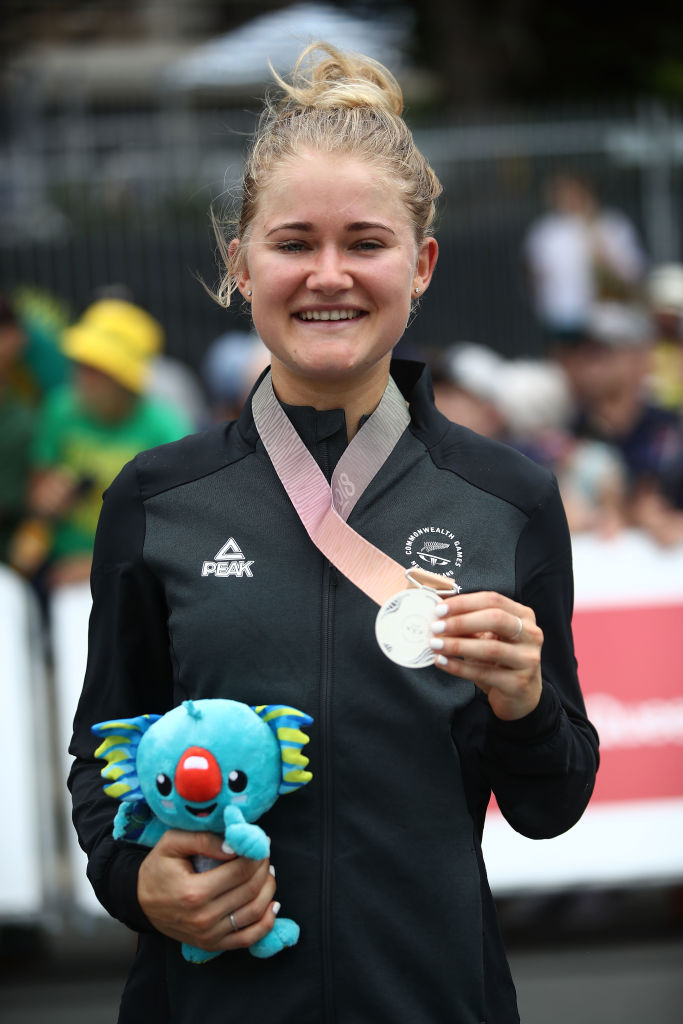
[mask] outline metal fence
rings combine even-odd
[[[61,296],[76,316],[100,287],[121,283],[166,326],[168,351],[194,366],[217,334],[249,323],[239,309],[224,311],[211,301],[200,280],[213,284],[217,275],[208,211],[210,203],[238,186],[244,143],[254,124],[254,114],[243,110],[197,110],[177,99],[161,98],[157,108],[91,112],[79,100],[55,110],[25,87],[11,96],[0,114],[5,129],[0,148],[0,290],[32,284]],[[439,221],[440,265],[428,297],[406,336],[408,343],[441,346],[463,339],[488,344],[506,355],[540,355],[544,343],[531,309],[521,263],[521,241],[530,221],[540,212],[543,181],[552,173],[569,168],[589,174],[606,204],[620,209],[633,220],[652,261],[680,258],[683,248],[683,111],[645,102],[631,108],[535,111],[474,123],[440,123],[416,127],[415,136],[446,187]]]

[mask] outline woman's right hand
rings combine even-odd
[[[270,932],[280,905],[273,902],[276,884],[268,859],[258,861],[226,853],[218,835],[169,829],[144,858],[139,871],[137,892],[140,906],[154,927],[166,936],[210,952],[247,948]],[[205,872],[195,872],[191,859],[197,853],[224,862]]]

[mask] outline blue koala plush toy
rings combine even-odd
[[[114,821],[113,837],[152,847],[169,828],[217,832],[237,855],[261,860],[269,855],[270,840],[255,821],[275,803],[279,795],[295,791],[312,779],[301,749],[310,739],[302,730],[314,720],[301,711],[282,705],[251,706],[226,699],[188,700],[162,716],[152,714],[103,722],[92,726],[93,733],[103,741],[94,753],[108,762],[102,770],[107,795],[122,800]],[[267,958],[298,941],[300,929],[294,920],[278,918],[271,932],[249,948],[255,957]],[[183,957],[193,963],[203,963],[219,955],[183,943]],[[194,860],[196,870],[206,870],[219,862],[199,856]]]

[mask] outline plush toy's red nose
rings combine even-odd
[[[184,799],[194,802],[204,802],[214,799],[220,791],[222,783],[220,768],[214,756],[207,750],[200,747],[190,747],[183,754],[176,769],[175,784],[178,794]]]

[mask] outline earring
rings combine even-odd
[[[418,287],[415,287],[414,290],[415,294],[419,294],[420,290]]]
[[[246,294],[248,298],[252,296],[252,290],[247,290]]]

